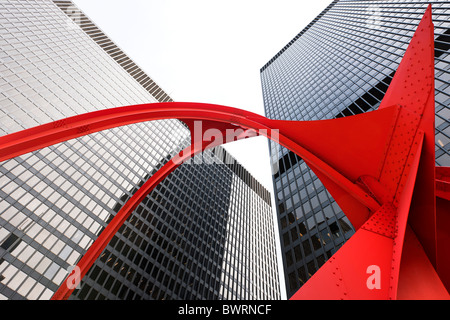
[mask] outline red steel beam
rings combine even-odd
[[[450,201],[450,167],[436,167],[436,196],[440,198],[445,200]]]
[[[237,127],[246,130],[254,130],[258,135],[262,135],[293,151],[309,163],[314,166],[315,170],[321,172],[346,192],[355,201],[373,212],[379,208],[379,204],[366,192],[350,178],[341,173],[342,169],[336,169],[331,165],[338,160],[337,166],[351,166],[341,158],[337,158],[333,149],[323,152],[323,145],[318,145],[316,140],[311,138],[311,132],[317,132],[328,139],[338,137],[344,139],[342,132],[348,132],[349,128],[360,127],[362,122],[365,130],[372,137],[382,133],[387,125],[381,124],[376,126],[380,119],[395,115],[395,107],[363,114],[354,117],[337,119],[332,122],[328,120],[305,122],[293,121],[272,120],[248,111],[218,105],[182,102],[168,102],[137,105],[102,110],[75,116],[28,129],[0,137],[0,162],[5,160],[52,145],[100,131],[126,125],[154,120],[171,119],[179,119],[187,123],[200,119],[216,126],[230,125],[226,128],[232,130]],[[359,159],[362,155],[366,154],[371,147],[364,143],[359,143],[360,148],[352,152],[353,159]],[[307,150],[303,145],[309,145]],[[363,137],[362,133],[356,137]]]
[[[448,245],[450,242],[450,232],[448,232],[448,228],[450,225],[450,167],[436,167],[436,218],[437,240],[437,271],[440,277],[447,288],[450,288],[450,246]]]

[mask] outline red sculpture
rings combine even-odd
[[[434,117],[434,35],[430,4],[417,30],[378,110],[354,116],[330,120],[312,121],[292,121],[272,120],[250,112],[223,106],[193,103],[156,103],[108,109],[72,117],[0,137],[0,162],[51,145],[102,130],[145,121],[175,118],[185,122],[191,130],[192,145],[166,164],[147,181],[128,201],[99,236],[78,263],[80,278],[84,276],[117,231],[141,201],[166,177],[185,160],[209,148],[233,140],[262,135],[297,153],[312,169],[349,218],[357,233],[333,256],[291,299],[449,299],[450,277],[450,249],[446,244],[450,236],[450,168],[435,168]],[[74,289],[69,275],[51,299],[67,299]],[[204,133],[215,128],[225,139],[205,139]],[[195,120],[202,120],[202,134],[195,134]],[[235,129],[242,129],[237,135]]]

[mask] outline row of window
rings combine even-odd
[[[0,215],[0,244],[14,235],[19,237],[19,246],[0,252],[0,293],[5,297],[24,297],[30,299],[47,299],[57,289],[67,272],[67,267],[75,263],[98,234],[121,197],[125,194],[170,152],[177,148],[186,131],[178,121],[170,120],[129,126],[95,134],[51,147],[2,163]],[[66,28],[67,16],[50,1],[30,2],[8,0],[0,6],[1,21],[0,25],[1,45],[0,109],[1,133],[5,134],[61,118],[108,107],[157,101],[131,77],[80,29]],[[174,139],[162,141],[159,137],[165,137],[179,130],[181,135],[173,135]]]
[[[95,265],[114,275],[114,280],[106,281],[106,274],[97,272],[95,267],[90,270],[80,289],[72,298],[87,299],[122,299],[132,295],[136,299],[216,299],[220,298],[235,299],[242,297],[264,297],[264,283],[270,282],[268,293],[274,299],[279,289],[274,248],[274,243],[268,243],[266,251],[261,253],[259,262],[247,254],[260,251],[251,247],[265,248],[267,230],[258,241],[252,238],[253,232],[270,219],[270,207],[238,178],[230,179],[232,172],[219,165],[182,165],[148,196],[119,231]],[[256,276],[261,283],[256,287],[251,286],[246,280]],[[260,223],[254,224],[255,214],[261,219]],[[263,229],[273,229],[273,223],[266,225]],[[202,185],[209,180],[213,185]],[[213,183],[213,178],[221,183]],[[137,274],[142,275],[137,282]],[[157,290],[159,295],[152,294]],[[182,178],[190,176],[186,181]],[[183,184],[178,182],[181,177]],[[173,197],[175,193],[180,197]],[[209,194],[206,198],[203,193]],[[228,188],[223,183],[228,183]]]

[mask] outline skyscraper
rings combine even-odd
[[[270,194],[234,159],[221,148],[215,148],[198,156],[202,163],[183,164],[174,172],[141,203],[103,252],[71,298],[80,299],[278,299],[280,295]],[[189,140],[189,130],[179,120],[160,120],[112,129],[68,141],[0,163],[0,299],[50,299],[67,275],[68,269],[76,263],[119,209],[147,179],[175,153],[183,149]],[[170,97],[87,17],[70,1],[37,1],[7,0],[0,3],[0,134],[3,135],[70,116],[100,109],[144,103],[172,101]]]
[[[377,109],[413,34],[429,3],[425,1],[410,2],[404,1],[340,1],[332,1],[326,9],[272,58],[261,70],[261,76],[266,116],[270,118],[289,120],[312,120],[329,119],[357,114]],[[273,165],[278,168],[273,177],[287,292],[288,297],[294,294],[353,234],[354,230],[347,218],[316,176],[297,155],[282,147],[277,153],[277,145],[270,143]],[[433,2],[433,21],[435,26],[436,164],[442,166],[450,166],[450,112],[449,108],[450,46],[450,1]],[[328,146],[335,149],[340,146]]]

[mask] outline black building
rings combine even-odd
[[[190,165],[182,165],[148,196],[114,237],[81,283],[80,289],[74,292],[70,299],[196,299],[279,299],[276,255],[274,249],[273,221],[271,222],[270,194],[239,164],[221,147],[200,154]],[[125,201],[130,197],[125,194],[121,201]],[[115,211],[122,207],[117,204]],[[254,222],[261,217],[261,222]]]
[[[435,28],[436,124],[436,165],[450,166],[450,54],[450,1],[339,1],[332,1],[329,6],[272,58],[261,70],[261,76],[266,116],[273,119],[296,120],[318,120],[348,116],[376,109],[384,95],[399,63],[428,5],[432,3]],[[273,179],[283,258],[287,296],[292,296],[355,232],[349,221],[315,175],[297,155],[270,142],[273,166],[278,169],[273,171]]]

